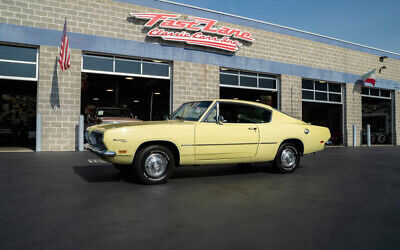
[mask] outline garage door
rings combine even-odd
[[[221,68],[220,71],[220,99],[235,99],[259,102],[269,105],[275,108],[278,108],[278,85],[279,77],[275,75],[262,73],[251,72],[235,70],[231,69]]]
[[[82,72],[93,73],[109,74],[114,75],[129,76],[138,77],[155,78],[162,79],[170,79],[170,63],[164,62],[157,60],[135,59],[129,58],[125,58],[114,56],[101,56],[97,55],[83,54]]]
[[[38,58],[38,54],[37,48],[26,47],[22,47],[10,45],[0,44],[0,79],[22,80],[31,81],[37,81],[38,69],[37,71]]]
[[[36,126],[36,106],[38,69],[38,48],[18,46],[7,44],[0,44],[0,151],[10,151],[35,150]]]
[[[392,91],[383,89],[372,88],[368,87],[362,87],[362,141],[365,145],[367,142],[366,133],[367,135],[367,125],[370,125],[371,137],[371,144],[392,144],[394,140],[393,139],[394,134],[393,131],[394,126],[393,125],[393,108]]]
[[[85,115],[87,124],[89,125],[101,122],[117,122],[138,120],[162,120],[167,119],[171,111],[171,86],[170,62],[153,59],[130,58],[121,56],[87,54],[83,54],[82,73],[81,112]],[[113,116],[104,114],[110,114],[113,109]]]
[[[343,144],[343,84],[328,82],[320,80],[316,80],[302,79],[302,116],[304,121],[316,125],[324,126],[329,128],[332,136],[328,143],[331,145],[339,145]]]

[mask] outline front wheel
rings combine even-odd
[[[174,170],[175,166],[175,159],[174,155],[167,147],[160,145],[150,145],[140,150],[134,160],[134,171],[136,176],[141,183],[146,184],[157,184],[166,183],[168,179],[172,174]]]
[[[299,166],[300,162],[300,154],[298,149],[296,145],[292,143],[283,143],[279,148],[276,156],[273,163],[274,166],[279,172],[284,173],[290,173],[292,172]]]

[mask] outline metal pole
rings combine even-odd
[[[37,114],[36,119],[36,151],[39,152],[41,151],[41,147],[42,131],[42,118],[41,114]]]
[[[371,137],[370,126],[368,123],[367,128],[367,145],[370,146],[371,146]]]
[[[356,132],[357,129],[355,124],[353,124],[353,147],[356,147],[357,145],[357,135],[356,137],[357,134],[357,130]]]
[[[81,115],[79,117],[79,146],[78,144],[79,151],[83,151],[84,141],[84,117],[85,116]]]

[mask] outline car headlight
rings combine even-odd
[[[91,145],[96,145],[97,143],[97,142],[96,138],[95,133],[92,132],[89,137],[89,141]]]
[[[87,142],[89,142],[89,131],[86,130],[84,135]]]

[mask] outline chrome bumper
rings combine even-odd
[[[116,152],[104,150],[102,150],[98,148],[94,147],[90,145],[87,145],[85,148],[91,151],[97,155],[103,158],[114,157],[116,154]]]

